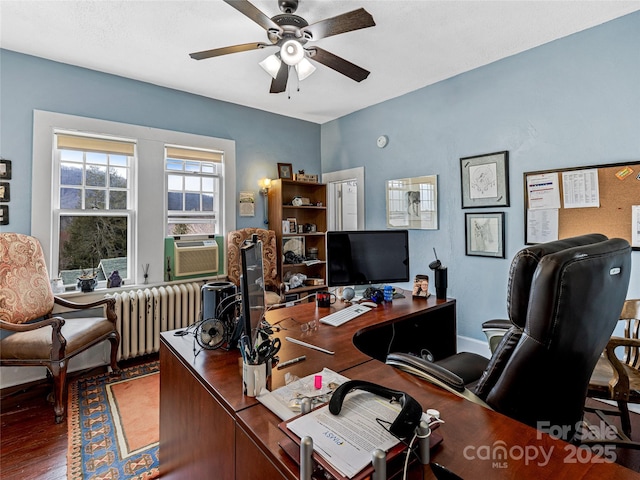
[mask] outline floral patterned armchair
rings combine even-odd
[[[236,286],[239,286],[241,273],[241,258],[240,249],[244,242],[251,239],[253,234],[257,234],[259,239],[263,244],[263,266],[265,285],[265,305],[272,305],[282,303],[284,287],[278,276],[277,263],[276,237],[274,231],[258,228],[246,228],[229,232],[227,238],[227,274],[229,281],[233,282]]]
[[[46,366],[54,381],[53,392],[55,419],[58,424],[65,418],[65,409],[67,397],[66,376],[69,359],[97,343],[107,340],[111,342],[111,369],[118,371],[116,357],[120,339],[116,326],[115,300],[110,298],[86,304],[70,302],[53,295],[42,249],[37,239],[23,234],[11,233],[1,233],[0,238],[0,329],[11,333],[4,332],[0,341],[0,366]],[[91,309],[103,305],[106,317],[64,318],[52,314],[54,303],[68,309]]]

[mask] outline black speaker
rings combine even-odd
[[[422,407],[414,398],[403,392],[390,389],[371,382],[360,380],[350,380],[339,386],[334,392],[329,403],[329,411],[336,416],[340,413],[345,396],[352,391],[358,389],[379,395],[387,399],[398,401],[402,407],[401,411],[388,430],[397,437],[404,438],[409,437],[413,435],[420,422],[422,414]]]

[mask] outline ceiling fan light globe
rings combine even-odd
[[[280,68],[281,64],[280,60],[275,54],[269,56],[259,63],[259,64],[272,78],[276,78]]]
[[[303,58],[299,63],[295,65],[296,72],[298,77],[298,80],[301,81],[305,79],[315,72],[316,68],[307,58]]]
[[[288,65],[292,66],[297,65],[300,61],[304,59],[304,50],[301,44],[297,40],[290,39],[283,43],[281,47],[280,54],[282,61]]]

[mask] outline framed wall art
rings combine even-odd
[[[460,159],[462,196],[462,208],[503,207],[509,206],[508,150],[494,153]]]
[[[279,163],[277,164],[278,172],[278,178],[281,179],[292,180],[293,178],[292,164],[288,163]]]
[[[4,159],[0,158],[0,179],[5,180],[10,180],[12,177],[11,164],[11,160]]]
[[[4,226],[9,224],[9,206],[7,205],[0,205],[0,225]]]
[[[387,228],[438,230],[438,214],[437,175],[391,180],[387,181],[386,190]]]
[[[0,182],[0,202],[9,202],[10,200],[10,183],[8,182]]]
[[[505,233],[504,222],[505,216],[504,212],[484,212],[480,213],[465,213],[466,256],[482,256],[500,258],[505,258]]]

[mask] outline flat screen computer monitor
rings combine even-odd
[[[399,282],[406,282],[410,280],[408,230],[381,230],[377,231],[333,231],[327,232],[327,269],[329,286],[372,285]]]
[[[255,345],[257,332],[265,311],[262,245],[262,241],[250,242],[241,247],[241,258],[242,274],[241,278],[242,314],[244,333],[250,338],[251,346]]]

